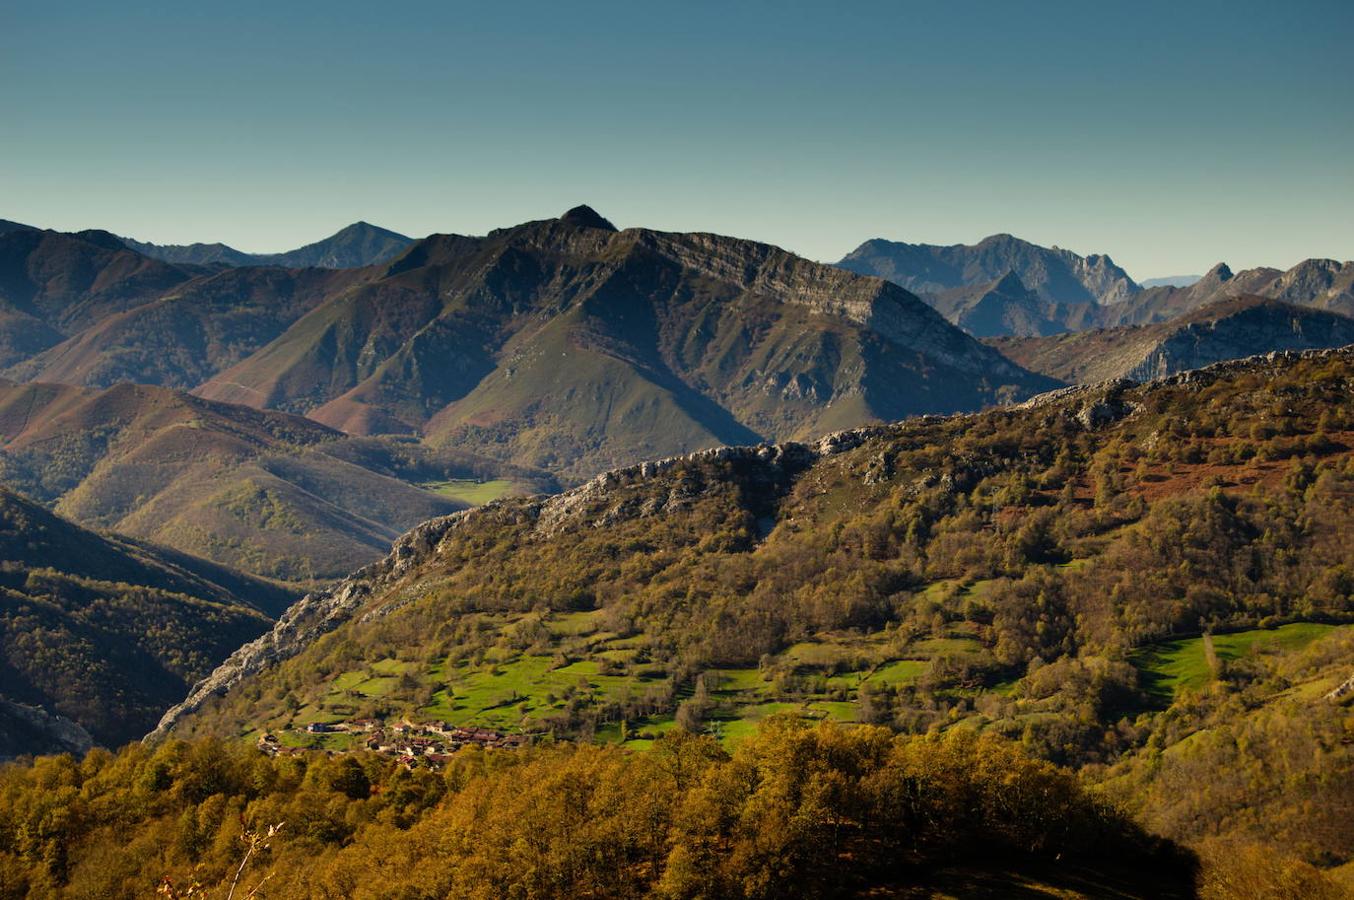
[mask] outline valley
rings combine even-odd
[[[1011,3],[689,4],[546,3],[106,4],[6,3],[0,26],[0,900],[1184,900],[1349,900],[1354,897],[1354,72],[1348,63],[1354,4]]]
[[[1188,286],[1141,287],[1111,262],[999,236],[973,248],[871,245],[848,260],[921,292],[730,237],[624,229],[584,207],[478,237],[439,235],[395,245],[366,230],[293,260],[244,258],[211,247],[146,249],[97,231],[66,235],[18,227],[0,235],[11,260],[8,379],[0,383],[0,472],[15,510],[1,638],[0,754],[89,750],[149,735],[149,749],[115,756],[237,753],[323,772],[353,802],[375,778],[458,784],[480,757],[568,768],[594,747],[642,770],[697,740],[710,774],[788,741],[870,740],[873,732],[985,743],[906,752],[1018,753],[1078,773],[1074,786],[1188,850],[1217,879],[1216,846],[1286,846],[1292,876],[1325,886],[1354,866],[1337,825],[1350,619],[1347,550],[1338,537],[1350,514],[1351,360],[1340,265],[1311,264],[1300,272],[1216,270]],[[974,870],[940,853],[935,884],[1014,880],[1075,891],[1114,876],[1103,850],[1092,850],[1072,882],[1032,861]],[[1285,790],[1243,769],[1203,794],[1186,786],[1203,768],[1226,764],[1238,729],[1261,736],[1262,766],[1287,766]],[[109,552],[83,566],[42,553],[38,533]]]

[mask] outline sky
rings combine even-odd
[[[219,240],[246,251],[288,250],[362,219],[414,236],[435,232],[479,234],[588,203],[621,227],[710,231],[767,241],[815,259],[834,261],[868,238],[967,244],[999,231],[1081,252],[1107,252],[1137,278],[1204,272],[1215,263],[1287,267],[1307,257],[1354,258],[1354,2],[1076,2],[703,3],[365,2],[173,3],[0,0],[0,217],[65,231],[96,227],[159,244]]]

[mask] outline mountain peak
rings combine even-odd
[[[1202,280],[1207,281],[1211,281],[1224,282],[1229,280],[1233,277],[1233,273],[1229,266],[1224,262],[1220,262],[1208,271]]]
[[[569,210],[560,217],[560,221],[577,227],[602,229],[609,231],[617,231],[616,227],[608,220],[602,216],[589,206],[585,205],[579,205]]]
[[[87,243],[115,252],[129,249],[121,239],[107,231],[99,229],[89,229],[74,233],[74,235]]]

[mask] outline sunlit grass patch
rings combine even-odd
[[[1147,691],[1159,701],[1169,701],[1179,689],[1200,690],[1214,678],[1207,659],[1202,636],[1155,643],[1141,649],[1133,655],[1133,661],[1142,673]],[[1293,623],[1273,629],[1255,629],[1212,636],[1215,652],[1221,662],[1236,660],[1255,650],[1298,650],[1332,630],[1335,626],[1318,623]]]
[[[478,481],[467,479],[455,479],[446,481],[423,483],[421,487],[434,493],[473,505],[481,505],[514,493],[521,493],[521,487],[514,482],[507,480]]]

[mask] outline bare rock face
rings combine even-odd
[[[1336,358],[1354,359],[1354,345],[1336,348],[1301,351],[1276,351],[1220,362],[1198,369],[1183,372],[1155,381],[1159,385],[1186,385],[1202,388],[1214,383],[1221,378],[1245,371],[1256,372],[1279,372],[1298,360]]]
[[[210,674],[195,685],[185,700],[166,711],[156,728],[145,740],[152,741],[164,737],[181,718],[194,712],[211,697],[224,694],[247,677],[297,654],[312,641],[347,621],[374,594],[398,581],[435,550],[436,546],[449,531],[465,523],[473,511],[468,510],[424,522],[401,537],[384,559],[360,569],[328,590],[306,595],[287,609],[270,631],[239,648]]]
[[[40,708],[0,698],[0,762],[14,757],[21,751],[25,753],[71,753],[78,756],[90,750],[94,743],[87,731],[77,723],[61,716],[50,714]]]
[[[1303,350],[1343,346],[1354,342],[1354,320],[1338,314],[1312,310],[1271,301],[1236,308],[1234,304],[1223,304],[1223,313],[1207,320],[1188,322],[1155,345],[1142,361],[1126,373],[1126,377],[1138,381],[1146,381],[1230,359],[1246,358],[1261,352]]]
[[[900,243],[876,239],[867,241],[837,264],[852,271],[883,277],[916,293],[931,294],[993,282],[1011,271],[1041,299],[1049,303],[1069,305],[1120,303],[1142,290],[1108,255],[1094,254],[1084,257],[1063,248],[1043,247],[1000,233],[973,245],[944,246]]]

